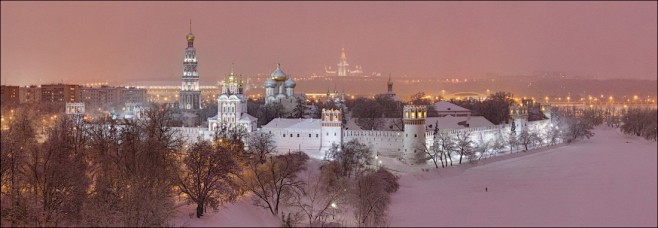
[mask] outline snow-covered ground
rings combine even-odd
[[[390,212],[391,226],[657,226],[657,144],[637,137],[626,136],[613,129],[597,127],[594,138],[568,145],[520,156],[522,152],[482,162],[476,166],[468,165],[404,175],[400,179],[401,188],[393,196]]]
[[[657,144],[637,137],[626,136],[611,128],[596,128],[594,138],[567,145],[541,149],[529,152],[520,152],[484,160],[475,165],[467,164],[424,172],[420,169],[434,166],[409,167],[392,158],[380,158],[387,167],[402,175],[400,179],[401,188],[392,196],[392,203],[389,209],[391,226],[657,226]],[[251,198],[245,197],[235,203],[227,205],[216,212],[209,211],[201,219],[188,215],[195,211],[195,205],[182,206],[171,225],[189,227],[212,226],[280,226],[280,218],[274,217],[265,209],[253,206]]]
[[[196,218],[194,213],[196,210],[196,204],[184,205],[179,208],[177,213],[171,223],[172,226],[177,227],[274,227],[280,226],[280,218],[277,218],[271,214],[268,210],[261,207],[254,206],[251,196],[246,196],[239,199],[235,203],[222,206],[216,211],[210,208],[207,209],[207,213],[200,218]]]

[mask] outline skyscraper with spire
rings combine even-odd
[[[179,96],[179,105],[180,109],[187,110],[197,110],[201,108],[200,103],[200,94],[199,77],[197,68],[198,62],[196,56],[196,50],[193,44],[194,44],[195,37],[192,32],[192,25],[190,19],[190,31],[186,37],[187,43],[187,47],[185,50],[185,55],[183,63],[184,69],[183,68],[182,83],[181,88]]]
[[[338,76],[347,76],[348,74],[348,70],[349,64],[347,63],[346,56],[344,48],[342,48],[341,53],[341,55],[339,63],[337,64],[338,68]]]
[[[363,74],[363,71],[360,65],[356,65],[354,69],[349,69],[349,64],[347,61],[346,53],[344,48],[342,48],[340,57],[339,61],[337,65],[337,70],[334,70],[330,67],[325,66],[325,71],[328,75],[345,76],[359,76]]]

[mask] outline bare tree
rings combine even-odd
[[[510,148],[510,152],[514,152],[513,151],[518,142],[516,131],[516,125],[515,121],[512,121],[509,132],[506,138],[506,142],[507,142]]]
[[[257,162],[251,161],[243,172],[243,175],[238,176],[242,183],[244,188],[251,192],[257,197],[255,203],[257,205],[267,209],[274,215],[278,215],[280,207],[285,199],[296,189],[302,186],[303,182],[297,179],[298,172],[306,169],[305,163],[309,158],[304,152],[294,152],[283,155],[270,156],[267,162],[263,164]]]
[[[475,145],[473,149],[478,153],[479,153],[479,158],[486,157],[484,158],[488,158],[491,156],[490,151],[492,147],[492,142],[488,140],[486,140],[483,134],[483,132],[480,132],[477,137],[477,139],[474,143]]]
[[[456,137],[456,148],[459,153],[459,164],[463,163],[462,162],[462,158],[465,156],[470,157],[473,152],[472,147],[471,132],[467,130],[462,130],[457,132]]]
[[[291,206],[298,209],[306,218],[309,227],[323,227],[327,224],[330,214],[333,218],[333,214],[337,212],[337,204],[343,201],[344,193],[342,189],[332,185],[333,183],[325,180],[329,177],[322,177],[333,173],[331,172],[322,172],[318,169],[308,169],[302,179],[305,184],[302,187],[295,189],[294,193],[291,198]]]
[[[166,225],[169,218],[174,211],[172,198],[176,184],[177,158],[182,146],[182,141],[171,127],[172,121],[171,110],[164,106],[154,105],[146,114],[146,119],[137,121],[126,121],[120,126],[105,125],[109,131],[102,131],[96,128],[91,130],[93,150],[92,163],[94,167],[94,186],[91,192],[92,201],[84,207],[90,210],[87,214],[103,213],[108,215],[100,220],[93,216],[88,221],[88,225],[149,226],[161,226]],[[98,211],[95,207],[105,208],[111,211]],[[111,137],[103,140],[104,135]]]
[[[594,136],[593,129],[593,125],[586,120],[579,118],[568,118],[567,120],[568,126],[568,130],[566,134],[567,134],[568,140],[567,142],[571,142],[577,139],[581,139],[586,138],[588,139]]]
[[[524,151],[528,151],[528,146],[532,145],[540,140],[538,135],[534,132],[530,132],[530,131],[526,125],[525,127],[523,127],[521,132],[518,137],[518,142],[522,145],[523,145],[525,149]]]
[[[257,132],[250,135],[248,139],[248,148],[249,148],[247,152],[251,154],[256,156],[256,157],[260,163],[265,163],[267,155],[271,154],[276,152],[276,148],[275,143],[270,133]]]
[[[80,218],[81,207],[86,197],[86,190],[90,182],[86,174],[87,170],[87,164],[85,160],[85,138],[83,126],[67,116],[59,117],[54,127],[49,129],[47,139],[38,150],[33,151],[27,163],[30,184],[35,196],[35,208],[38,215],[33,217],[37,226],[58,226],[64,221],[72,221]]]
[[[180,189],[189,199],[197,204],[197,209],[196,214],[197,218],[203,216],[206,206],[210,206],[216,209],[222,202],[229,202],[235,199],[237,187],[230,174],[236,173],[239,168],[231,153],[228,148],[219,144],[211,145],[209,141],[202,140],[193,144],[186,155],[183,159],[184,169],[177,175],[178,185]]]
[[[384,179],[383,174],[376,172],[369,172],[357,178],[353,195],[355,198],[352,202],[356,210],[355,213],[355,217],[359,226],[381,226],[386,224],[387,213],[386,215],[387,208],[390,203],[390,194],[386,190],[392,191],[396,188],[387,187],[388,183]]]
[[[446,167],[449,165],[452,166],[452,154],[455,152],[456,148],[455,140],[453,136],[449,133],[444,131],[438,131],[438,133],[434,135],[438,141],[440,154],[439,159],[442,163],[446,164],[441,166]]]
[[[26,202],[27,194],[20,189],[29,188],[28,182],[29,174],[26,174],[26,166],[29,155],[39,151],[36,134],[37,130],[33,123],[33,119],[38,119],[31,110],[23,108],[19,108],[12,111],[6,109],[2,111],[4,120],[2,122],[3,128],[0,132],[2,160],[1,158],[2,180],[2,226],[33,226],[34,219],[30,219],[28,202]],[[9,224],[3,223],[8,220]],[[7,129],[3,129],[6,125]]]
[[[356,138],[350,141],[341,145],[333,144],[325,156],[325,160],[332,160],[337,161],[342,169],[341,175],[344,176],[350,177],[353,175],[357,175],[373,164],[374,157],[372,152],[368,146],[364,144],[359,142]]]

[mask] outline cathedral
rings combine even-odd
[[[244,84],[242,79],[237,77],[237,76],[233,68],[222,83],[222,88],[221,93],[217,99],[218,105],[217,115],[209,118],[208,121],[208,128],[210,131],[214,131],[220,126],[225,125],[230,128],[238,127],[247,132],[251,132],[256,130],[257,119],[247,113],[247,98],[244,92]]]
[[[306,97],[302,94],[295,94],[294,90],[296,86],[296,82],[292,78],[282,71],[280,64],[277,64],[277,68],[272,72],[269,79],[265,81],[264,85],[265,89],[265,105],[271,104],[276,102],[282,104],[284,108],[284,113],[290,113],[295,107],[297,105],[298,99],[305,103]]]

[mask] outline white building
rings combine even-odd
[[[208,121],[208,131],[215,131],[220,126],[224,124],[228,125],[230,127],[239,127],[248,132],[251,132],[256,130],[257,119],[247,113],[247,98],[244,94],[243,87],[244,85],[242,80],[237,78],[237,74],[232,70],[228,77],[222,82],[223,86],[221,93],[217,99],[218,101],[218,108],[217,115],[209,118]]]
[[[218,99],[218,106],[217,115],[208,119],[208,128],[176,128],[180,133],[191,142],[201,139],[211,139],[216,128],[221,126],[240,127],[249,132],[267,133],[272,135],[278,153],[286,153],[290,151],[302,151],[315,158],[322,159],[333,144],[341,144],[355,139],[369,146],[373,152],[373,157],[377,155],[397,158],[411,164],[419,153],[423,153],[434,141],[434,130],[437,126],[439,131],[454,135],[460,132],[466,131],[470,132],[473,141],[494,139],[499,134],[509,135],[510,124],[494,125],[483,117],[479,116],[470,116],[470,112],[466,109],[460,109],[445,103],[439,104],[439,108],[446,107],[450,108],[444,117],[427,117],[427,106],[406,105],[403,109],[403,125],[402,130],[363,130],[356,127],[350,129],[342,124],[343,117],[340,109],[322,109],[321,119],[296,119],[276,118],[261,128],[256,130],[256,118],[247,114],[247,99],[243,92],[243,83],[232,70],[223,84],[222,92]],[[294,96],[293,90],[295,83],[278,67],[271,75],[271,79],[266,82],[267,96],[266,101],[278,102]],[[515,119],[517,136],[523,128],[539,129],[549,124],[550,120],[528,122],[524,119]]]

